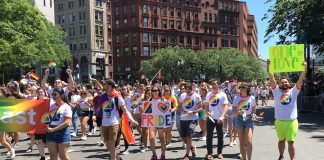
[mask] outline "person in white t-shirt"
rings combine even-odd
[[[285,150],[285,142],[288,141],[288,150],[291,160],[296,160],[295,152],[296,153],[295,142],[298,130],[297,109],[297,103],[296,105],[297,98],[303,83],[303,81],[306,75],[307,69],[307,63],[303,61],[302,65],[304,65],[304,70],[301,74],[298,81],[294,87],[290,89],[290,85],[288,79],[284,78],[280,79],[279,83],[277,86],[274,76],[274,74],[269,72],[270,61],[268,59],[268,65],[267,69],[268,69],[271,88],[274,97],[275,115],[275,126],[277,134],[279,140],[278,144],[279,154],[280,152],[279,160],[283,160],[284,159],[283,155]]]
[[[51,105],[49,109],[50,113],[50,120],[49,125],[47,128],[46,140],[50,156],[50,159],[56,160],[58,156],[58,154],[61,159],[69,159],[68,154],[68,147],[70,143],[71,139],[70,130],[69,126],[71,122],[72,116],[72,112],[71,107],[65,102],[67,102],[65,98],[64,91],[63,89],[54,89],[52,95],[52,97],[55,102],[55,103]]]
[[[223,125],[226,113],[227,113],[228,107],[228,102],[227,95],[223,92],[220,91],[219,87],[220,85],[218,81],[212,81],[212,91],[207,94],[204,105],[206,111],[207,119],[207,155],[206,159],[213,159],[212,155],[213,153],[213,149],[212,144],[214,128],[216,127],[218,141],[217,150],[217,156],[219,159],[223,159],[223,157],[222,152],[224,143],[223,136]]]
[[[179,105],[178,109],[181,111],[180,122],[180,135],[186,145],[186,153],[184,157],[183,156],[183,160],[189,160],[189,156],[190,150],[192,153],[192,157],[196,157],[196,148],[192,143],[192,134],[197,123],[198,116],[197,113],[199,113],[202,109],[202,102],[201,98],[198,94],[194,92],[194,84],[190,83],[185,83],[185,88],[186,92],[180,95],[179,101]]]
[[[80,94],[81,96],[79,100],[78,101],[79,109],[78,116],[81,124],[81,128],[82,134],[81,140],[85,141],[87,138],[87,123],[90,117],[91,99],[90,100],[87,96],[88,92],[85,90],[81,90]]]
[[[266,106],[267,105],[266,100],[267,96],[266,93],[266,89],[267,91],[266,87],[262,87],[260,91],[261,101],[262,101],[261,106]]]
[[[124,100],[120,94],[115,89],[117,86],[114,80],[110,79],[103,82],[103,86],[104,90],[106,93],[102,95],[101,95],[100,99],[104,99],[105,100],[101,103],[96,105],[100,107],[99,109],[102,109],[102,132],[104,140],[104,144],[105,143],[107,148],[110,152],[110,160],[114,160],[118,157],[115,144],[117,140],[118,133],[120,129],[121,118],[120,111],[122,111],[128,118],[131,124],[138,126],[138,124],[133,118],[126,108],[126,105]],[[117,100],[118,102],[115,101]]]
[[[234,98],[233,105],[232,110],[233,108],[233,118],[237,120],[235,125],[238,133],[240,144],[240,152],[243,160],[247,160],[245,159],[251,160],[252,158],[252,142],[254,123],[253,125],[253,120],[256,119],[256,104],[255,97],[250,94],[250,87],[246,83],[242,83],[240,87],[240,95],[239,95]]]

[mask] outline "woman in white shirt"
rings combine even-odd
[[[78,114],[81,125],[81,127],[82,135],[81,140],[85,141],[87,138],[87,123],[89,119],[90,114],[91,102],[91,100],[86,96],[88,95],[86,90],[82,90],[81,93],[80,91],[81,97],[78,102],[79,106],[79,110],[80,109]]]

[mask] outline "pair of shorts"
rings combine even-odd
[[[89,118],[90,114],[90,111],[85,111],[79,110],[78,114],[79,118],[81,116],[88,116]]]
[[[254,123],[252,119],[252,116],[251,115],[247,115],[246,118],[245,122],[243,119],[243,117],[244,116],[240,115],[236,118],[235,122],[236,120],[235,125],[235,126],[238,130],[239,129],[254,128]]]
[[[194,131],[194,127],[191,127],[191,125],[197,125],[197,124],[196,120],[180,120],[180,137],[184,138],[185,137],[191,137]]]
[[[138,124],[141,124],[141,117],[142,119],[141,114],[134,114],[133,117],[136,122],[138,122]]]
[[[45,145],[46,141],[46,134],[35,134],[35,140],[42,140],[42,141]]]
[[[67,128],[64,128],[60,130],[54,132],[48,133],[46,135],[46,142],[52,142],[60,144],[70,144],[71,138],[70,132],[70,128],[69,127],[65,127]],[[57,127],[51,125],[50,127],[52,128]]]
[[[118,134],[120,129],[120,125],[118,123],[117,125],[109,126],[103,126],[101,127],[104,140],[104,142],[107,142],[112,140],[115,141],[117,140]]]
[[[275,126],[277,134],[279,141],[287,140],[288,141],[295,141],[296,139],[297,134],[298,130],[298,120],[296,119],[294,120],[276,120],[275,122]]]
[[[201,112],[198,113],[199,119],[200,120],[206,120],[207,118],[206,114],[205,109],[202,109]]]
[[[228,110],[227,113],[228,117],[227,118],[227,124],[230,126],[235,126],[236,121],[237,120],[230,117],[233,115],[233,111],[232,110]]]

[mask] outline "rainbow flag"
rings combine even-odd
[[[50,99],[42,100],[34,100],[12,99],[8,99],[0,98],[0,131],[11,132],[26,132],[34,134],[46,134],[46,122],[48,122],[48,115],[50,103]]]
[[[36,80],[39,80],[40,78],[40,76],[33,72],[29,75]]]
[[[56,62],[53,61],[49,63],[48,66],[50,68],[54,68],[56,66]]]
[[[145,103],[144,101],[144,113],[152,113],[152,104],[150,102],[146,101]]]
[[[129,124],[127,116],[126,117],[125,113],[122,114],[121,123],[121,130],[123,134],[125,137],[126,141],[130,144],[135,144],[135,139]]]

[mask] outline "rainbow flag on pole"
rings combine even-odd
[[[36,80],[39,80],[40,78],[40,76],[33,72],[29,75]]]

